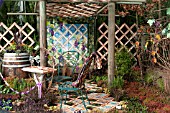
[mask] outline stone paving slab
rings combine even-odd
[[[85,99],[86,106],[88,110],[87,111],[82,103],[82,101],[80,97],[74,98],[73,99],[71,95],[68,96],[69,100],[66,101],[66,103],[65,105],[63,100],[63,108],[62,106],[63,113],[90,113],[90,111],[94,109],[98,109],[102,111],[104,113],[106,113],[110,111],[113,111],[115,108],[119,103],[119,102],[114,101],[114,98],[109,96],[109,94],[101,93],[96,93],[95,91],[99,89],[103,89],[101,87],[97,87],[97,85],[96,84],[92,84],[86,83],[86,89],[87,87],[90,92],[88,95],[89,101],[90,99],[90,105],[89,102],[86,100]],[[68,103],[72,103],[72,105],[67,105]],[[60,103],[56,105],[59,107],[60,105]]]

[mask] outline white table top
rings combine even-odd
[[[34,66],[30,67],[26,67],[22,68],[23,71],[35,73],[44,74],[55,72],[57,69],[54,69],[50,67],[43,67],[37,66]]]

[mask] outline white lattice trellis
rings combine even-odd
[[[25,23],[25,25],[21,27],[14,22],[10,27],[7,27],[4,23],[0,22],[0,28],[5,32],[0,32],[0,39],[1,43],[0,47],[0,51],[1,53],[4,49],[5,51],[5,48],[11,45],[11,43],[14,39],[12,29],[14,28],[19,30],[17,31],[20,31],[23,35],[22,43],[26,44],[24,43],[27,41],[31,42],[29,44],[30,47],[36,42],[30,37],[31,35],[35,30],[29,23]],[[27,28],[29,28],[30,31],[28,33],[25,31],[23,31]]]
[[[129,27],[128,25],[124,23],[124,25],[123,23],[120,27],[117,25],[115,25],[116,29],[115,34],[115,48],[117,52],[121,51],[124,48],[128,49],[128,52],[130,52],[134,55],[132,56],[136,56],[135,43],[134,45],[135,41],[135,37],[137,34],[137,26],[138,25],[134,24],[133,25]],[[100,43],[100,47],[97,51],[101,58],[102,59],[107,60],[108,50],[108,25],[105,24],[107,23],[102,23],[104,24],[101,24],[99,28],[98,27],[98,31],[102,34],[101,35],[98,39],[99,45]]]
[[[48,48],[56,48],[54,49],[58,51],[55,53],[56,58],[57,58],[62,54],[65,52],[70,51],[74,51],[78,53],[79,54],[79,58],[77,62],[81,63],[82,59],[86,58],[86,56],[88,52],[87,47],[84,48],[84,50],[82,50],[82,45],[87,46],[88,38],[88,31],[87,24],[63,24],[62,26],[56,23],[50,23],[50,21],[48,25],[47,23],[47,40]],[[78,42],[77,46],[75,46],[75,42],[77,41]]]

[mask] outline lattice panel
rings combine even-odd
[[[79,60],[79,53],[77,52],[72,51],[70,52],[64,53],[63,56],[65,63],[70,66],[75,66],[77,64],[77,60]]]
[[[15,22],[9,27],[7,27],[4,23],[0,22],[0,27],[2,31],[1,33],[0,31],[0,39],[1,43],[0,48],[0,52],[4,51],[6,47],[10,46],[12,41],[14,40],[12,29],[18,29],[15,31],[20,31],[23,35],[22,39],[22,43],[27,44],[31,47],[35,42],[30,36],[31,36],[31,35],[35,30],[29,23],[25,23],[25,25],[21,27],[22,26],[17,25]]]
[[[123,48],[127,48],[128,52],[131,52],[135,58],[136,54],[135,43],[135,37],[137,34],[137,26],[138,25],[134,24],[131,26],[130,27],[126,24],[122,24],[120,27],[116,25],[114,26],[116,27],[115,34],[115,48],[116,52],[118,52],[122,50]],[[98,30],[101,34],[102,35],[98,38],[98,42],[100,45],[101,46],[97,51],[101,58],[102,59],[107,60],[108,50],[108,25],[107,25],[104,23],[102,23],[98,29]]]
[[[87,48],[88,36],[88,25],[86,24],[58,24],[54,22],[52,23],[48,21],[47,24],[47,42],[49,50],[51,48],[52,48],[56,50],[55,56],[57,59],[58,61],[58,57],[64,53],[68,51],[75,51],[79,53],[79,60],[76,62],[82,63],[84,58],[86,58],[86,56],[88,52]]]

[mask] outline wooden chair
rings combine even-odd
[[[85,80],[86,76],[89,72],[90,64],[91,66],[92,61],[96,54],[94,53],[89,57],[88,57],[84,64],[83,65],[83,66],[79,74],[78,75],[77,80],[73,82],[68,81],[62,84],[59,84],[59,88],[58,89],[60,93],[61,98],[60,102],[61,106],[60,104],[60,110],[62,107],[62,103],[64,102],[62,102],[65,95],[65,104],[66,102],[68,92],[74,92],[79,96],[81,97],[83,104],[86,110],[87,110],[85,102],[83,96],[84,93],[90,105],[90,101],[88,99],[87,93],[85,87]]]

